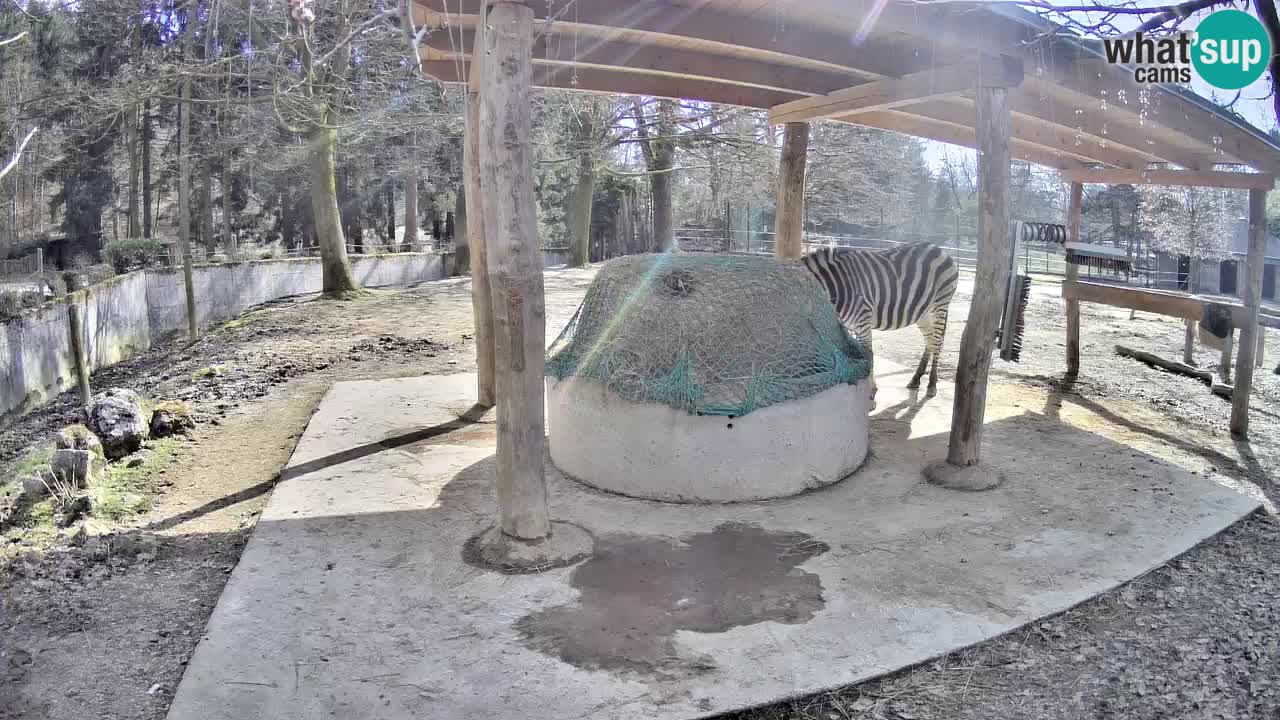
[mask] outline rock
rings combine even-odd
[[[137,394],[130,390],[112,389],[95,395],[88,411],[88,427],[101,441],[106,459],[118,459],[139,449],[149,430],[146,412]]]
[[[68,540],[68,544],[72,547],[83,547],[88,538],[87,530],[85,526],[82,525]]]
[[[91,559],[99,561],[106,559],[110,553],[110,546],[97,536],[93,536],[86,539],[82,549],[85,555]]]
[[[105,468],[105,464],[102,455],[90,450],[64,449],[54,450],[50,463],[50,470],[57,479],[71,488],[80,489],[100,480]]]
[[[159,543],[155,536],[138,533],[133,533],[122,535],[118,535],[111,539],[112,550],[116,555],[127,557],[150,556],[153,560],[158,551]]]
[[[84,424],[73,424],[65,427],[58,432],[55,437],[55,445],[57,449],[89,450],[103,456],[103,447],[101,441]]]
[[[150,432],[152,437],[160,438],[178,434],[187,434],[195,425],[190,407],[187,403],[179,401],[167,401],[158,404],[154,407],[150,424]]]
[[[22,492],[27,495],[38,497],[45,495],[50,491],[47,483],[52,480],[39,474],[34,474],[22,479]]]

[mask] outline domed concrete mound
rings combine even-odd
[[[599,271],[574,319],[553,345],[548,362],[548,419],[551,458],[562,471],[593,487],[635,497],[677,502],[737,502],[787,496],[836,482],[855,470],[867,456],[870,364],[863,348],[845,331],[821,287],[803,267],[770,258],[700,254],[627,257],[608,263]]]

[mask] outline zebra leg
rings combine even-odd
[[[869,410],[874,410],[876,406],[876,401],[877,385],[875,377],[874,360],[874,352],[872,342],[872,334],[870,330],[867,330],[857,335],[858,338],[863,344],[867,353],[870,373],[869,378],[871,384]]]
[[[926,353],[932,355],[932,364],[928,388],[931,393],[936,389],[938,377],[937,366],[945,334],[948,316],[948,307],[944,305],[930,313],[934,316],[931,325],[931,332],[927,341]]]
[[[928,366],[928,362],[932,354],[930,350],[932,344],[931,340],[932,320],[931,315],[927,313],[917,324],[917,325],[925,339],[926,345],[919,362],[916,370],[906,387],[909,389],[919,389],[920,381]]]

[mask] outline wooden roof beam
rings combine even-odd
[[[775,23],[762,22],[760,18],[707,6],[683,7],[653,2],[578,2],[566,13],[563,2],[558,2],[550,13],[554,20],[550,25],[566,39],[576,35],[609,38],[642,40],[669,47],[678,44],[715,51],[752,52],[762,61],[786,64],[826,64],[831,70],[856,72],[869,79],[897,76],[944,60],[934,44],[923,43],[919,48],[899,43],[889,43],[870,38],[857,45],[851,35],[829,27],[780,32]],[[418,11],[414,18],[423,25],[474,26],[484,0],[413,0]],[[526,0],[540,22],[549,17],[548,0]]]
[[[810,121],[894,108],[917,103],[923,100],[972,91],[980,81],[987,86],[1017,87],[1022,81],[1022,64],[1011,58],[1001,58],[970,64],[961,64],[863,84],[831,92],[821,96],[801,99],[770,108],[769,119],[771,124]]]
[[[1241,163],[1269,173],[1280,174],[1280,152],[1262,139],[1209,110],[1158,86],[1143,86],[1134,81],[1129,71],[1096,58],[1089,58],[1053,72],[1053,82],[1042,83],[1042,87],[1050,94],[1080,108],[1099,106],[1105,101],[1109,109],[1115,109],[1109,117],[1152,134],[1159,134],[1184,147],[1206,147],[1215,153],[1217,163]],[[1143,91],[1148,93],[1149,102],[1142,104],[1138,98]],[[1116,96],[1120,90],[1124,90],[1127,102],[1120,102]]]
[[[872,128],[887,130],[926,139],[972,148],[976,148],[976,133],[972,125],[961,125],[918,116],[896,110],[884,110],[863,113],[835,120]],[[1087,160],[1053,148],[1046,148],[1021,140],[1011,139],[1012,158],[1047,167],[1060,169],[1086,167]]]
[[[977,47],[992,52],[1009,52],[1034,40],[1045,31],[992,12],[980,2],[905,2],[901,0],[775,0],[763,4],[753,19],[762,25],[785,20],[788,28],[806,32],[812,29],[836,26],[857,28],[857,33],[865,39],[895,33],[911,36],[919,47],[929,47],[969,54]]]
[[[1147,156],[1151,161],[1171,163],[1190,169],[1210,169],[1215,161],[1212,156],[1186,149],[1141,128],[1134,128],[1122,122],[1117,122],[1106,114],[1068,104],[1051,94],[1037,92],[1034,79],[1028,78],[1028,82],[1009,94],[1010,108],[1014,114],[1044,119],[1067,127],[1083,135],[1084,142],[1097,143],[1115,143]]]
[[[859,81],[859,77],[853,73],[776,64],[764,61],[732,58],[695,49],[659,47],[655,45],[616,41],[593,37],[574,38],[557,34],[551,37],[540,35],[533,45],[533,63],[538,64],[554,64],[641,74],[702,79],[803,94],[815,95]],[[449,60],[470,55],[469,51],[474,45],[476,34],[473,29],[456,29],[433,33],[423,42],[425,60]]]
[[[1133,169],[1125,170],[1080,168],[1062,170],[1062,178],[1067,181],[1085,183],[1177,186],[1262,190],[1269,191],[1275,188],[1276,177],[1268,173],[1253,173],[1194,170]]]
[[[1150,162],[1149,156],[1115,143],[1104,143],[1042,118],[1017,114],[1011,114],[1011,138],[1108,166],[1127,168],[1145,168]],[[903,112],[960,125],[972,125],[977,117],[972,98],[963,97],[950,97],[899,108]]]
[[[532,83],[534,87],[625,95],[637,95],[708,102],[758,109],[764,109],[801,96],[780,91],[701,79],[672,76],[647,75],[617,71],[550,64],[535,64],[532,69]],[[470,61],[459,59],[423,61],[423,69],[427,74],[445,83],[465,83]]]

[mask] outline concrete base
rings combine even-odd
[[[570,523],[552,521],[552,531],[550,536],[538,542],[527,542],[508,536],[495,526],[481,533],[469,541],[464,551],[464,557],[470,562],[479,566],[512,574],[536,573],[574,564],[592,556],[594,548],[594,539],[588,531]]]
[[[630,402],[595,380],[573,377],[563,380],[547,379],[547,409],[550,456],[561,471],[591,486],[631,497],[676,502],[736,502],[785,497],[835,483],[861,466],[868,452],[870,381],[834,386],[812,396],[766,407],[741,417],[692,415],[663,404]]]
[[[853,480],[783,500],[717,505],[676,505],[601,494],[547,468],[553,517],[582,526],[596,537],[593,556],[573,566],[535,574],[505,575],[467,563],[462,547],[495,521],[493,425],[456,421],[473,403],[474,375],[337,383],[321,403],[226,587],[171,705],[170,720],[295,720],[323,718],[526,720],[533,718],[675,719],[706,716],[857,682],[966,646],[1074,605],[1162,563],[1256,508],[1259,503],[1126,445],[1047,416],[1024,412],[992,388],[984,433],[984,461],[1008,481],[988,493],[957,493],[922,481],[926,462],[944,456],[952,398],[948,384],[931,400],[902,391],[907,375],[880,359],[880,411],[872,420],[874,451]],[[1015,396],[1024,407],[1035,392]]]
[[[1005,479],[1000,472],[982,464],[971,466],[955,466],[942,459],[928,464],[923,471],[924,477],[932,484],[955,490],[974,491],[983,491],[997,488]]]

